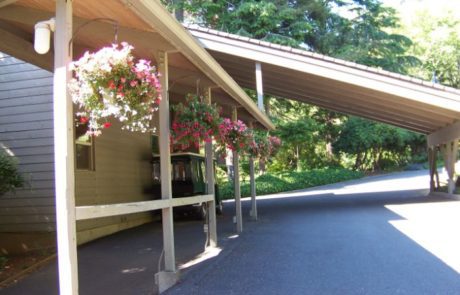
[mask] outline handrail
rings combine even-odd
[[[207,195],[201,195],[189,197],[176,198],[156,200],[135,202],[101,205],[79,206],[76,207],[76,220],[81,220],[90,219],[113,216],[136,213],[144,212],[162,209],[188,205],[213,201],[215,196],[212,193]]]

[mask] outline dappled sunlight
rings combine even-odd
[[[0,143],[0,148],[4,150],[8,155],[14,157],[12,156],[16,156],[15,155],[11,149],[10,149],[2,143]]]
[[[148,268],[144,267],[138,267],[140,268],[135,268],[123,269],[121,272],[121,273],[126,274],[133,274],[141,272],[143,272]]]
[[[374,181],[370,180],[365,183],[362,183],[354,185],[347,185],[333,193],[339,195],[362,193],[381,192],[403,191],[412,190],[425,189],[429,189],[429,178],[428,174],[424,175],[420,175],[411,177],[389,177],[386,179],[378,179]]]
[[[429,189],[429,175],[423,171],[414,176],[409,176],[398,173],[376,176],[367,178],[365,183],[361,181],[357,183],[353,180],[340,183],[336,183],[323,186],[308,188],[303,190],[299,190],[288,192],[257,196],[257,200],[265,200],[302,197],[311,196],[344,195],[369,193],[390,192],[404,191],[421,190]],[[243,201],[250,201],[251,197],[247,197],[240,199]],[[440,177],[443,178],[443,172],[440,170]],[[233,202],[233,200],[227,200],[223,202]]]
[[[434,255],[460,274],[460,235],[458,235],[458,226],[460,223],[460,202],[454,201],[449,202],[429,203],[394,205],[386,205],[385,207],[406,220],[396,220],[388,221],[391,225],[425,249]]]
[[[221,248],[217,247],[208,247],[204,252],[200,254],[190,261],[179,266],[179,270],[183,270],[198,264],[210,259],[218,256],[222,250]]]

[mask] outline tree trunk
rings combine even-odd
[[[328,159],[328,160],[332,160],[333,158],[333,150],[332,143],[328,138],[328,141],[326,143],[326,155]]]
[[[266,170],[265,160],[264,159],[260,159],[259,162],[259,171],[260,175],[261,175],[265,174]]]
[[[265,96],[264,99],[265,107],[265,111],[267,116],[270,117],[271,109],[270,102],[270,98],[267,96]]]

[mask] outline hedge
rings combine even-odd
[[[317,169],[308,171],[296,172],[268,173],[260,176],[256,178],[256,191],[257,195],[263,195],[314,187],[349,180],[360,178],[364,176],[362,172],[343,169],[329,169]],[[219,188],[222,199],[230,199],[234,198],[233,187],[229,182],[221,183]],[[241,196],[246,197],[250,196],[250,184],[246,182],[241,184]]]

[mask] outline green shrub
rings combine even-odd
[[[363,177],[363,172],[341,169],[325,168],[323,169],[317,169],[308,171],[296,172],[267,173],[256,178],[256,189],[257,195],[264,195],[313,187],[328,184],[354,179]],[[225,182],[220,184],[221,196],[225,199],[231,199],[234,195],[232,184]],[[246,197],[250,196],[250,183],[241,183],[241,196]]]
[[[19,173],[17,169],[17,160],[13,157],[9,155],[4,151],[0,149],[0,197],[7,192],[12,191],[16,188],[21,187],[24,182],[23,177]]]
[[[8,260],[8,258],[4,256],[0,255],[0,271],[3,270]]]

